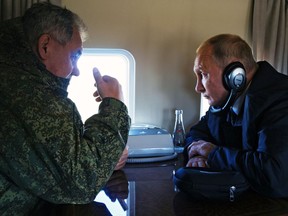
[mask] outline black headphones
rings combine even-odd
[[[223,72],[223,84],[225,88],[226,89],[231,92],[225,104],[221,107],[215,107],[211,106],[209,110],[213,113],[217,113],[223,110],[235,100],[236,94],[244,89],[246,85],[246,72],[244,67],[242,63],[238,62],[233,62],[228,65],[225,68]]]

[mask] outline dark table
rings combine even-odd
[[[127,164],[124,170],[129,182],[135,182],[135,208],[133,212],[135,211],[137,216],[147,216],[151,215],[156,216],[211,216],[237,216],[250,215],[267,216],[288,215],[288,199],[270,199],[259,195],[251,191],[245,194],[238,200],[234,202],[214,201],[199,201],[189,198],[189,196],[182,192],[177,192],[177,191],[173,183],[173,172],[183,165],[183,161],[181,155],[175,160],[151,164]]]
[[[288,215],[288,199],[269,199],[252,192],[242,195],[240,199],[234,202],[212,201],[200,201],[194,200],[182,192],[178,192],[173,183],[173,172],[183,165],[182,157],[178,155],[178,158],[168,161],[156,163],[136,164],[127,164],[123,170],[114,173],[111,178],[118,179],[123,183],[123,187],[112,187],[111,191],[101,191],[97,197],[95,202],[85,205],[65,205],[60,208],[61,214],[49,214],[52,215],[77,215],[90,216],[88,215],[106,216],[110,215],[117,216],[246,216],[250,215],[265,216],[281,216]],[[119,196],[121,199],[117,199],[117,192]],[[109,194],[112,190],[113,195]]]

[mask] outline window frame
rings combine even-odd
[[[135,115],[135,72],[136,64],[134,56],[128,51],[124,49],[104,48],[83,48],[81,59],[81,61],[83,61],[82,57],[89,56],[93,56],[97,57],[98,56],[103,57],[116,56],[118,55],[124,58],[127,62],[128,73],[127,76],[128,91],[127,94],[128,98],[124,97],[124,102],[127,106],[129,115],[131,118],[132,123],[134,123]],[[71,98],[75,103],[77,107],[77,100]],[[79,67],[80,71],[80,75],[79,76],[85,72],[80,69]],[[101,72],[101,68],[99,72],[103,75],[105,75],[105,73]],[[78,79],[78,77],[74,77],[71,79]],[[94,67],[97,67],[96,63]],[[123,85],[121,82],[122,87],[123,89]],[[69,91],[69,86],[68,88],[68,93]],[[123,93],[125,97],[125,93],[123,92]],[[80,114],[82,113],[79,110]],[[117,73],[117,69],[116,67],[116,71]],[[97,111],[95,111],[96,115]],[[69,98],[69,93],[68,96]]]

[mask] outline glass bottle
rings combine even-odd
[[[185,144],[185,130],[183,122],[183,110],[180,110],[176,109],[175,112],[175,122],[173,134],[173,141],[175,152],[179,153],[183,151]]]

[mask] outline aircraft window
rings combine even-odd
[[[205,115],[206,111],[208,111],[209,107],[208,100],[201,95],[201,97],[200,101],[201,99],[200,104],[200,118]]]
[[[131,53],[123,49],[100,49],[84,48],[83,53],[78,62],[78,67],[80,71],[80,75],[77,77],[72,77],[68,89],[68,97],[72,99],[75,103],[82,117],[83,122],[92,115],[98,112],[99,103],[95,101],[93,94],[96,89],[94,85],[95,81],[93,75],[92,68],[97,67],[102,75],[108,75],[117,78],[122,86],[124,97],[124,102],[128,108],[129,115],[134,123],[135,97],[135,60]]]

